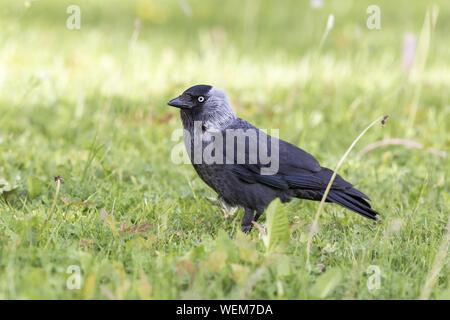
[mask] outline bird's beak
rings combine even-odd
[[[182,98],[182,96],[180,96],[171,100],[167,103],[170,107],[171,106],[183,109],[191,109],[192,107],[190,101],[188,101]]]

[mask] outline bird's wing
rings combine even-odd
[[[283,165],[283,169],[287,170],[291,169],[304,170],[315,172],[320,171],[321,167],[318,161],[312,155],[301,149],[287,142],[273,137],[269,135],[242,119],[238,118],[231,124],[227,127],[225,131],[230,129],[233,130],[244,130],[245,132],[250,131],[256,132],[256,135],[247,135],[248,139],[245,150],[246,155],[248,158],[249,150],[249,144],[254,144],[261,146],[267,147],[268,152],[264,152],[267,154],[271,154],[272,150],[272,146],[278,146],[279,150],[279,163]],[[237,151],[235,154],[235,161],[236,159]],[[258,159],[258,164],[260,164],[260,159]],[[236,145],[234,150],[236,151]]]
[[[231,171],[239,177],[243,181],[249,183],[261,183],[276,188],[285,190],[290,189],[324,190],[331,178],[333,171],[329,169],[321,167],[318,161],[312,155],[301,149],[285,141],[267,135],[257,128],[245,121],[239,118],[226,129],[241,129],[246,130],[251,129],[258,132],[256,142],[253,136],[249,135],[248,142],[245,146],[246,163],[238,163],[237,158],[238,150],[236,144],[234,147],[234,161],[231,166]],[[267,147],[270,155],[273,150],[272,143],[273,141],[275,146],[278,142],[279,155],[278,159],[278,169],[273,175],[262,174],[262,169],[268,167],[268,164],[263,164],[258,156],[257,164],[249,162],[249,145],[252,143],[260,143],[262,139],[267,139]],[[346,181],[337,174],[332,186],[333,190],[355,190],[355,196],[367,198],[364,194],[354,189],[352,184]]]

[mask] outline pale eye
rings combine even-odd
[[[200,102],[201,103],[205,101],[205,98],[203,96],[199,96],[197,99],[199,103]]]

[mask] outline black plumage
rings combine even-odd
[[[319,163],[312,155],[289,143],[266,134],[248,122],[236,116],[230,105],[228,98],[222,90],[206,85],[199,85],[186,90],[181,96],[170,101],[168,104],[180,108],[183,125],[186,133],[184,138],[188,153],[195,169],[204,182],[217,192],[220,197],[231,206],[239,206],[244,208],[245,212],[242,224],[243,231],[251,230],[252,222],[257,220],[271,201],[279,197],[282,202],[290,201],[293,197],[317,201],[320,201],[334,171],[327,168],[321,167]],[[369,198],[337,174],[326,200],[340,205],[370,219],[376,219],[377,212],[373,210],[368,202]],[[207,164],[204,158],[198,164],[193,161],[195,152],[199,152],[195,147],[195,121],[201,122],[201,152],[221,134],[223,156],[219,162]],[[259,146],[262,140],[266,144],[269,156],[275,151],[271,149],[272,143],[278,147],[278,170],[273,174],[261,174],[261,170],[270,166],[270,163],[264,163],[258,154],[256,163],[251,161],[250,148],[252,142]],[[238,148],[238,143],[233,138],[231,148],[235,149],[232,156],[227,148],[227,132],[241,130],[245,137],[245,148]],[[253,132],[257,135],[246,135],[247,132]],[[243,157],[244,161],[239,161],[239,157]]]

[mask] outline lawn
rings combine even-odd
[[[380,9],[380,29],[369,29],[366,10],[374,1],[324,1],[320,9],[306,1],[132,1],[102,1],[53,0],[23,1],[3,0],[0,5],[0,299],[450,299],[449,218],[448,150],[450,145],[450,1],[375,1]],[[165,104],[187,88],[200,82],[225,89],[238,115],[261,128],[280,129],[280,137],[310,152],[326,167],[334,168],[357,135],[374,120],[385,114],[391,116],[385,126],[375,125],[366,133],[346,159],[338,173],[371,197],[374,209],[380,212],[380,220],[373,222],[334,204],[326,204],[319,218],[319,226],[307,255],[308,237],[319,203],[300,200],[270,207],[271,222],[265,214],[259,222],[268,233],[255,229],[248,235],[239,232],[243,210],[234,211],[214,203],[216,194],[200,179],[190,165],[172,163],[171,154],[180,141],[173,133],[182,127],[178,112]],[[67,6],[77,4],[81,11],[80,29],[69,29]],[[368,152],[366,147],[385,139],[408,139],[400,144],[382,145]],[[326,34],[328,15],[334,15],[334,23]]]

